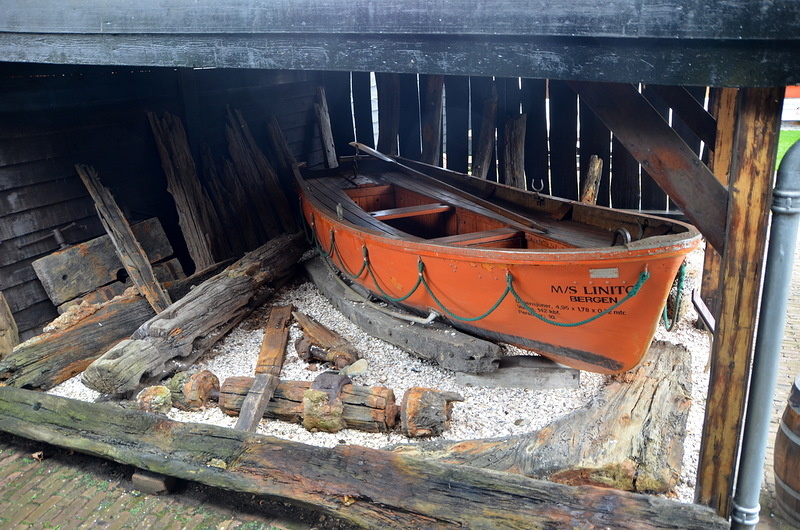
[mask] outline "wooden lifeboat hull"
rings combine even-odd
[[[675,278],[684,257],[701,243],[700,235],[693,227],[661,218],[626,213],[535,194],[484,181],[474,183],[482,189],[490,185],[508,208],[509,218],[480,206],[471,208],[462,194],[444,184],[443,192],[436,194],[437,184],[411,172],[403,174],[390,164],[363,160],[356,169],[344,167],[340,173],[326,171],[314,178],[313,173],[297,174],[303,216],[317,248],[345,276],[385,300],[425,313],[433,310],[456,327],[490,339],[527,348],[568,366],[599,373],[618,373],[633,369],[647,352]],[[629,243],[610,247],[617,226],[639,227],[643,237]],[[518,222],[523,213],[544,230],[528,229]],[[591,239],[608,242],[603,246],[591,246]],[[654,226],[658,235],[645,235]]]

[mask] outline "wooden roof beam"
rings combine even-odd
[[[708,168],[686,144],[633,85],[626,84],[570,82],[571,86],[591,109],[679,207],[713,247],[722,254],[724,247],[728,198],[728,192]]]

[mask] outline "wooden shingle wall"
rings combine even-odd
[[[57,229],[67,246],[104,234],[92,202],[73,168],[77,162],[94,166],[131,221],[158,216],[179,257],[186,261],[185,246],[178,226],[174,203],[166,188],[165,179],[146,112],[169,112],[183,119],[202,176],[199,151],[206,143],[218,159],[227,155],[224,132],[226,106],[240,110],[259,143],[265,139],[267,115],[275,114],[295,155],[313,165],[322,161],[317,130],[312,121],[316,84],[312,75],[271,71],[75,66],[0,63],[0,288],[9,304],[23,340],[37,334],[57,313],[31,267],[31,262],[60,248],[53,231]],[[184,263],[188,273],[192,263]]]

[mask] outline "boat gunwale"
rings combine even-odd
[[[523,249],[474,247],[434,243],[430,240],[411,235],[401,236],[354,223],[338,216],[335,212],[315,196],[313,188],[306,181],[299,168],[294,168],[299,186],[303,189],[302,198],[333,225],[338,225],[344,230],[361,234],[363,239],[381,240],[393,246],[413,247],[419,255],[433,255],[448,254],[451,259],[458,256],[468,259],[478,259],[507,262],[510,258],[519,264],[536,262],[641,260],[656,257],[668,257],[674,254],[685,254],[697,247],[702,236],[696,228],[686,223],[652,215],[623,212],[602,206],[586,205],[578,202],[547,195],[542,195],[549,199],[581,206],[601,209],[635,218],[648,218],[685,228],[687,232],[651,236],[618,246]],[[484,181],[491,185],[505,187],[514,192],[525,193],[529,192],[489,181]]]

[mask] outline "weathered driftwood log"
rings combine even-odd
[[[584,484],[608,486],[633,491],[665,492],[674,487],[680,475],[683,453],[683,440],[690,403],[689,352],[683,347],[656,341],[642,365],[632,371],[615,377],[612,381],[590,405],[558,420],[537,432],[512,437],[447,443],[433,442],[413,446],[401,445],[392,449],[399,454],[423,455],[427,458],[522,474],[575,485]]]
[[[0,363],[0,382],[6,385],[43,390],[47,390],[78,374],[111,347],[130,335],[143,323],[155,315],[149,303],[132,289],[119,297],[99,306],[85,306],[72,309],[45,328],[45,332],[21,344]],[[175,282],[168,290],[171,297],[177,299],[184,295],[190,288],[219,271],[216,266],[205,271],[201,271],[188,278]]]
[[[597,155],[592,155],[590,158],[587,176],[582,188],[580,202],[587,204],[596,204],[597,200],[600,182],[602,174],[603,162]]]
[[[170,390],[172,394],[172,405],[181,410],[195,411],[205,407],[210,399],[217,397],[220,389],[220,382],[216,375],[206,369],[195,373],[187,372],[180,372],[174,375],[166,385]]]
[[[423,528],[440,527],[497,528],[611,527],[622,529],[668,528],[699,529],[728,528],[728,524],[709,508],[660,498],[593,487],[573,487],[505,473],[430,461],[352,445],[342,445],[329,449],[208,425],[178,423],[149,413],[102,404],[92,404],[24,390],[0,387],[0,430],[17,435],[109,459],[146,470],[236,491],[269,496],[306,506],[369,528]]]
[[[403,433],[409,437],[417,437],[436,436],[440,435],[449,428],[452,409],[452,403],[456,401],[463,402],[464,398],[456,393],[439,391],[434,389],[418,387],[412,387],[404,393],[401,408],[401,425]]]
[[[417,356],[434,361],[444,368],[459,372],[478,373],[492,372],[497,369],[495,362],[504,354],[498,345],[454,330],[448,326],[435,322],[426,325],[412,324],[406,320],[402,320],[375,308],[368,301],[335,277],[320,257],[303,263],[306,271],[321,293],[341,312],[350,320],[372,336],[379,338]]]
[[[300,312],[293,312],[293,316],[305,333],[304,339],[296,344],[298,355],[303,359],[307,361],[312,358],[333,363],[338,370],[352,364],[359,359],[359,353],[346,339],[336,332],[324,326],[311,317]],[[317,350],[313,350],[312,346],[318,346]]]
[[[349,377],[337,372],[328,371],[318,375],[312,384],[311,388],[304,392],[303,401],[303,426],[310,431],[337,432],[347,427],[346,423],[343,418],[343,410],[344,406],[341,395],[344,386],[352,383]]]
[[[87,305],[73,308],[45,327],[44,332],[20,345],[0,363],[0,382],[7,385],[42,390],[47,390],[83,371],[92,362],[108,349],[130,335],[144,322],[156,314],[141,295],[132,289],[101,305]],[[168,290],[173,299],[179,298],[191,288],[217,272],[225,265],[219,265],[173,283]]]
[[[129,392],[137,388],[145,378],[159,379],[181,370],[182,364],[191,365],[198,356],[245,316],[272,291],[266,283],[287,277],[303,252],[301,234],[281,236],[251,252],[219,274],[204,282],[160,314],[141,325],[128,340],[122,341],[91,364],[82,375],[83,384],[102,393],[113,394]]]
[[[340,398],[343,404],[342,417],[347,427],[368,432],[387,432],[393,428],[396,423],[399,410],[392,390],[384,387],[369,387],[349,384],[343,387]],[[264,417],[295,423],[303,423],[303,400],[305,392],[311,388],[312,382],[294,381],[282,381],[276,388],[273,396],[267,406]],[[230,415],[237,415],[248,392],[254,382],[253,377],[231,377],[222,382],[219,395],[219,406],[222,411]]]

